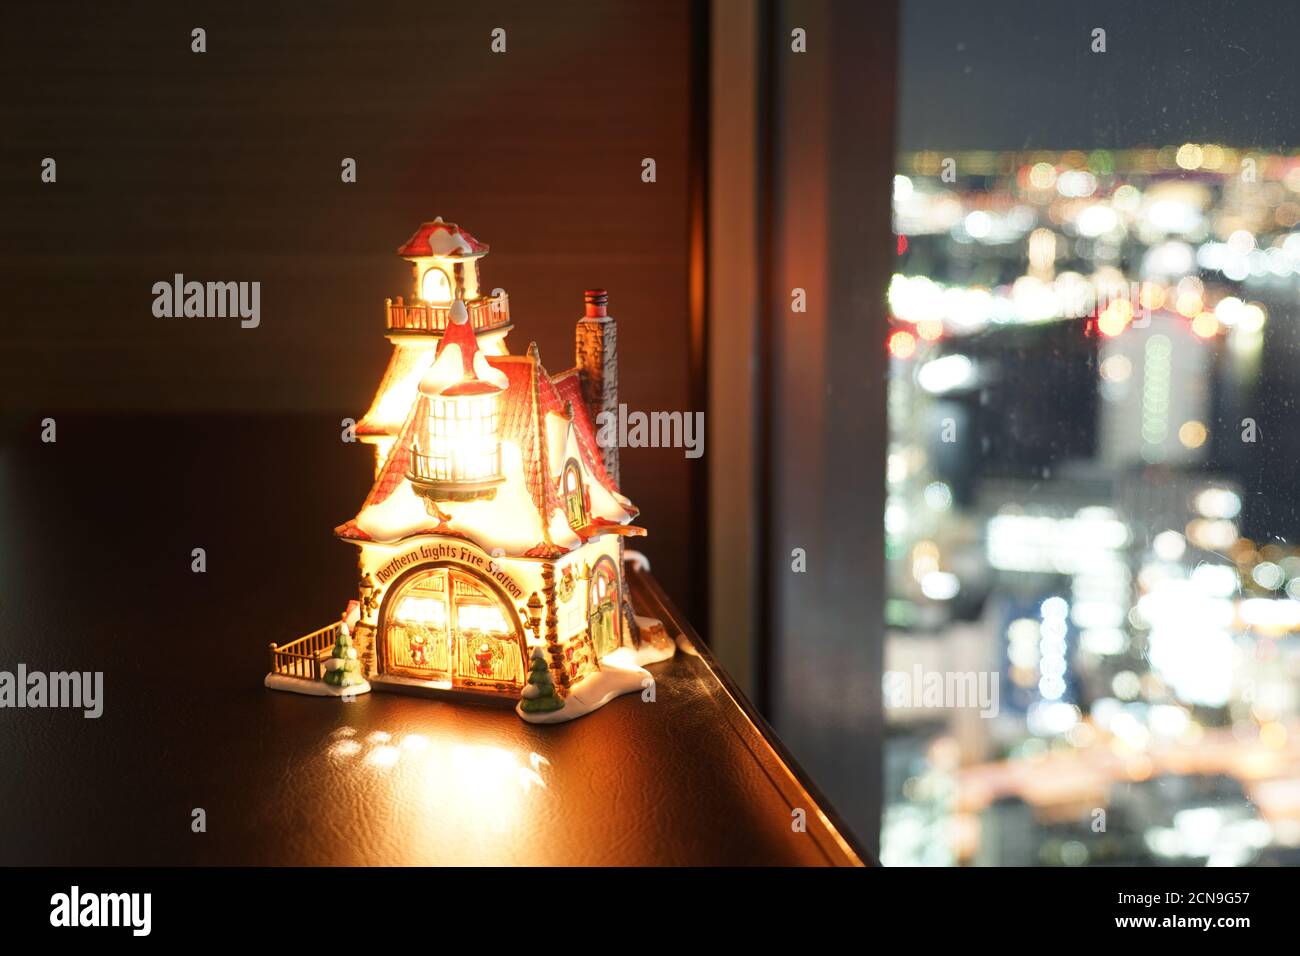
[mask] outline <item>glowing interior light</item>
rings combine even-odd
[[[403,599],[396,613],[397,619],[404,622],[441,625],[446,625],[446,607],[443,601],[433,598],[411,596]]]
[[[444,305],[451,303],[453,296],[451,283],[445,271],[436,266],[428,269],[423,275],[421,285],[421,296],[427,303]]]
[[[510,628],[498,605],[476,605],[466,604],[458,607],[457,614],[459,626],[463,629],[477,630],[495,634],[501,634],[510,632]]]
[[[471,481],[492,478],[500,474],[500,448],[497,431],[497,398],[495,394],[470,396],[436,397],[431,400],[427,429],[413,458],[416,474],[421,478],[437,481]]]

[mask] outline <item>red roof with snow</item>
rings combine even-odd
[[[548,526],[549,516],[562,507],[558,492],[559,476],[549,474],[545,425],[546,412],[563,417],[566,402],[572,404],[575,435],[586,472],[613,494],[619,491],[604,467],[594,427],[582,396],[578,369],[570,369],[552,378],[531,356],[486,356],[487,363],[505,373],[509,384],[499,401],[499,439],[513,443],[520,449],[528,493],[538,511],[543,529]],[[399,433],[361,510],[384,502],[405,478],[410,466],[410,448],[413,437],[422,431],[428,414],[426,402],[418,401]],[[354,519],[335,529],[338,536],[353,540],[370,540]],[[540,541],[526,556],[551,558],[563,553],[565,549]],[[430,518],[430,527],[414,533],[453,533]],[[534,381],[541,413],[534,408]],[[634,517],[638,510],[629,504],[627,509]]]
[[[587,469],[603,486],[612,491],[618,490],[604,467],[604,459],[596,440],[596,431],[588,413],[588,409],[582,394],[579,370],[574,367],[548,380],[559,397],[559,414],[563,413],[564,402],[570,402],[574,410],[575,435]]]
[[[458,300],[460,321],[456,321],[457,307],[453,304],[452,319],[448,324],[443,338],[439,341],[435,355],[435,362],[449,346],[454,345],[458,347],[462,361],[462,379],[443,388],[439,394],[452,397],[458,396],[491,394],[501,390],[497,385],[479,378],[475,366],[475,357],[479,351],[477,337],[466,317],[463,303]]]
[[[439,217],[432,221],[423,223],[415,233],[397,250],[399,255],[406,257],[419,257],[435,255],[445,255],[465,257],[486,254],[489,250],[489,246],[475,239],[471,234],[454,223],[444,222]]]

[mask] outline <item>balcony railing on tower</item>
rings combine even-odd
[[[399,296],[396,300],[386,299],[387,328],[390,332],[439,333],[445,331],[450,318],[451,304],[437,305],[419,301],[407,304]],[[477,332],[500,328],[510,325],[508,297],[503,291],[495,295],[465,302],[471,328]]]

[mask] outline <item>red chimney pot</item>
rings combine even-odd
[[[590,318],[607,317],[607,310],[608,292],[604,289],[589,289],[584,292],[585,308],[585,317]]]

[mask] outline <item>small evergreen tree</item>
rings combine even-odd
[[[556,693],[547,662],[541,646],[535,646],[532,652],[530,669],[527,685],[523,688],[520,707],[522,711],[530,713],[544,712],[557,710],[564,706],[563,702]]]
[[[331,657],[326,663],[325,683],[334,686],[352,686],[362,683],[356,649],[351,644],[348,625],[344,622],[339,629],[339,633],[331,653]]]

